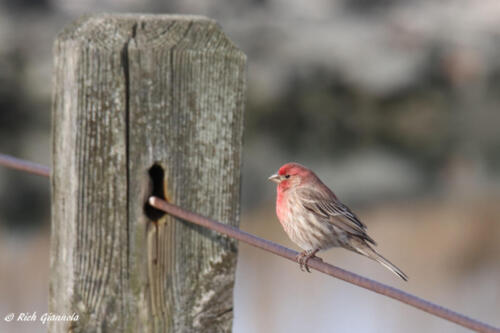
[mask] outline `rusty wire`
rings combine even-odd
[[[50,177],[50,168],[46,166],[35,163],[10,156],[4,154],[0,154],[0,165],[2,165],[14,169],[34,174],[45,177]]]
[[[342,269],[324,262],[316,258],[312,258],[308,263],[309,267],[326,274],[375,292],[392,298],[442,318],[478,332],[500,332],[500,330],[494,327],[432,303],[423,299],[400,290],[361,276]],[[226,235],[230,237],[296,262],[297,252],[267,240],[261,238],[233,227],[185,210],[175,205],[169,203],[157,197],[150,197],[148,202],[152,206],[156,208],[181,219],[204,227]]]
[[[320,272],[394,299],[449,321],[478,332],[491,333],[500,333],[500,329],[440,306],[418,297],[400,290],[350,272],[324,262],[315,257],[308,261],[308,266]],[[148,201],[150,205],[171,215],[188,222],[193,223],[218,232],[253,246],[275,254],[295,262],[297,262],[297,252],[275,243],[258,237],[234,227],[205,217],[192,212],[187,211],[180,207],[169,203],[158,197],[150,197]],[[50,168],[48,167],[2,154],[0,154],[0,164],[15,169],[47,177],[50,177]]]

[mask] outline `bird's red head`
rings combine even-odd
[[[299,185],[305,180],[315,176],[313,172],[307,168],[297,163],[290,162],[284,165],[279,169],[277,174],[273,175],[268,179],[278,184],[280,189],[285,190],[291,187]]]
[[[309,173],[310,173],[310,170],[300,164],[291,162],[286,164],[279,168],[278,175],[283,176],[291,176],[300,175],[304,176]]]

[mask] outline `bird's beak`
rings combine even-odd
[[[279,184],[280,183],[282,179],[281,178],[278,174],[274,174],[272,175],[267,179],[271,181]]]

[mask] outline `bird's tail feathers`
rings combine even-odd
[[[393,273],[398,276],[405,281],[408,281],[408,276],[404,273],[396,266],[393,264],[387,259],[381,255],[370,246],[369,245],[365,243],[365,245],[361,247],[356,247],[356,251],[363,255],[364,255],[369,258],[376,261],[382,265]]]

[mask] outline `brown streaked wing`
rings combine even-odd
[[[375,245],[376,243],[366,232],[366,225],[345,205],[338,200],[333,200],[324,195],[320,192],[311,188],[305,188],[299,189],[297,195],[300,197],[302,205],[308,210],[324,218],[338,228],[354,236],[362,238]]]

